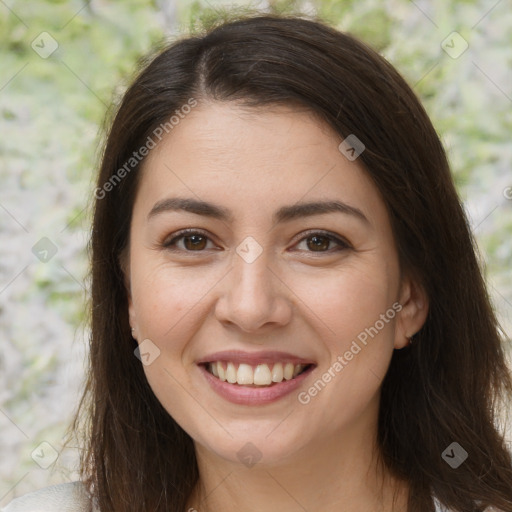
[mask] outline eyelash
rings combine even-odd
[[[180,251],[188,253],[201,253],[206,251],[206,249],[195,251],[184,249],[177,249],[174,247],[177,241],[194,235],[198,235],[206,238],[210,241],[210,238],[206,232],[200,230],[188,228],[190,229],[185,229],[178,232],[169,240],[167,240],[162,243],[162,247],[170,251]],[[351,248],[350,244],[342,239],[325,231],[311,231],[306,233],[306,235],[297,242],[297,244],[314,236],[320,236],[326,238],[331,242],[335,242],[340,247],[336,250],[316,251],[305,251],[314,254],[330,254]]]

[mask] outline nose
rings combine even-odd
[[[253,332],[270,327],[280,327],[285,325],[290,321],[293,309],[291,297],[292,293],[274,269],[270,268],[267,250],[263,251],[254,261],[246,261],[238,254],[234,254],[232,268],[227,277],[223,282],[223,286],[215,308],[215,315],[219,322],[229,325],[235,325],[245,332]]]

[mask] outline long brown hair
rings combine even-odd
[[[512,380],[505,361],[501,330],[491,304],[477,259],[477,247],[454,185],[443,147],[424,109],[406,82],[384,58],[360,41],[317,20],[289,16],[259,15],[224,21],[203,34],[183,38],[165,48],[139,74],[124,95],[110,128],[98,177],[91,242],[92,258],[92,288],[90,366],[86,388],[74,426],[78,430],[84,424],[85,448],[82,460],[82,478],[89,486],[102,511],[183,512],[189,496],[199,477],[192,439],[163,408],[149,386],[140,361],[134,355],[136,344],[129,331],[127,299],[120,256],[126,248],[139,171],[144,159],[130,167],[125,165],[161,124],[193,98],[241,102],[254,109],[264,105],[302,105],[319,116],[343,138],[353,133],[367,146],[360,159],[382,195],[389,210],[402,270],[413,274],[429,296],[429,315],[411,347],[395,352],[382,387],[378,434],[382,460],[390,472],[410,484],[409,512],[432,512],[434,495],[453,511],[479,511],[490,505],[512,512],[512,461],[498,426],[500,406],[512,395]],[[441,455],[455,441],[468,452],[468,458],[454,470]]]

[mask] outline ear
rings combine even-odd
[[[418,332],[423,326],[427,317],[429,306],[429,300],[423,286],[416,280],[409,276],[405,276],[402,281],[400,291],[399,303],[403,308],[398,312],[395,330],[395,337],[394,348],[399,349],[403,348],[409,344],[409,338]]]
[[[129,322],[131,328],[136,330],[134,332],[132,329],[132,336],[136,338],[137,329],[137,325],[131,290],[130,268],[129,261],[129,257],[127,251],[123,251],[119,258],[119,262],[121,270],[123,274],[123,279],[127,297],[128,304]]]

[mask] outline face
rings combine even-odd
[[[232,103],[208,103],[199,105],[178,124],[148,156],[134,205],[126,274],[130,319],[140,346],[145,374],[159,402],[203,450],[237,463],[252,452],[264,463],[272,464],[305,452],[333,437],[375,427],[381,384],[394,349],[403,347],[422,321],[412,313],[412,286],[407,279],[401,280],[397,254],[386,206],[358,159],[351,161],[337,149],[342,139],[310,114],[285,108],[246,111]]]

